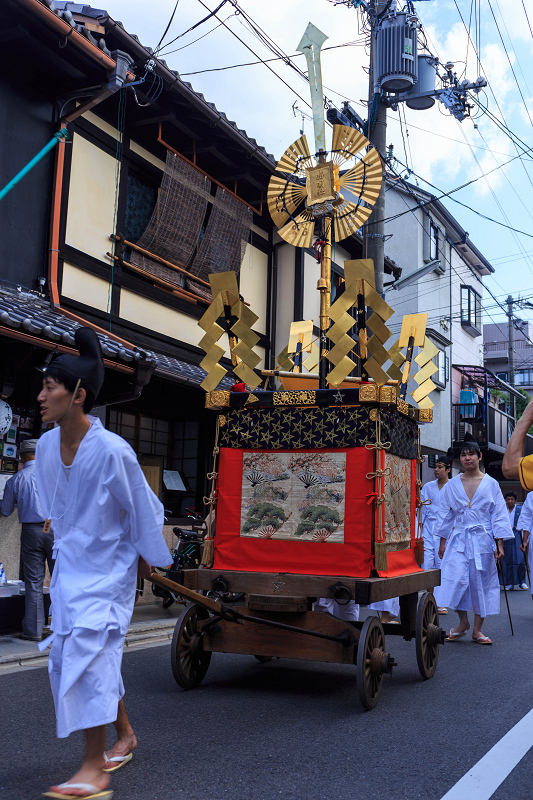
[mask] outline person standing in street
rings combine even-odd
[[[435,521],[438,514],[442,489],[448,482],[450,478],[453,460],[453,448],[449,448],[445,455],[436,456],[434,471],[435,480],[425,484],[421,491],[421,505],[419,512],[424,544],[424,561],[422,566],[424,570],[441,568],[441,560],[438,555],[440,544],[440,537],[433,534]],[[440,606],[437,613],[444,615],[448,613],[446,608]]]
[[[25,590],[25,611],[20,638],[40,643],[45,620],[43,597],[43,585],[47,563],[51,575],[53,570],[52,548],[53,544],[53,533],[43,531],[44,518],[36,486],[35,475],[35,453],[38,439],[30,439],[21,443],[19,451],[23,467],[16,475],[7,481],[0,507],[1,513],[5,516],[11,516],[16,505],[21,526],[21,559],[23,567]]]
[[[148,485],[133,450],[121,437],[104,429],[99,419],[88,415],[104,381],[104,365],[99,341],[93,330],[79,327],[74,339],[81,356],[59,355],[44,369],[43,387],[38,397],[43,423],[57,422],[57,427],[41,436],[36,453],[36,481],[47,525],[53,524],[56,562],[50,589],[52,598],[52,635],[39,646],[43,649],[50,644],[49,673],[57,720],[57,736],[62,738],[79,729],[85,732],[85,755],[80,769],[65,783],[53,786],[44,796],[56,798],[99,798],[109,800],[113,792],[108,790],[109,774],[128,762],[137,743],[122,699],[124,692],[121,671],[123,647],[134,604],[137,574],[149,579],[151,572],[150,564],[169,565],[172,560],[162,534],[163,506]],[[114,724],[119,738],[106,755],[106,724]]]
[[[512,591],[516,585],[519,589],[526,590],[529,588],[526,580],[526,567],[523,553],[521,549],[522,541],[521,525],[518,529],[518,524],[521,514],[522,507],[517,505],[517,494],[513,491],[508,491],[504,496],[505,503],[509,512],[509,516],[514,536],[514,540],[504,540],[504,557],[502,563],[502,578],[506,591]]]
[[[503,557],[503,539],[514,539],[507,510],[498,483],[479,469],[482,455],[476,441],[468,433],[460,449],[460,461],[464,472],[448,482],[442,491],[438,516],[434,525],[434,535],[441,537],[439,556],[442,560],[441,573],[441,585],[435,588],[435,598],[439,606],[446,606],[457,611],[460,623],[448,633],[447,641],[454,641],[465,636],[470,627],[468,613],[472,608],[475,616],[472,638],[477,644],[492,645],[491,639],[482,633],[482,625],[486,616],[500,614],[500,593],[495,559],[499,562]]]

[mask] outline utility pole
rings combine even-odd
[[[372,10],[371,19],[372,29],[370,51],[368,123],[367,137],[385,160],[386,153],[387,107],[382,96],[378,81],[377,58],[377,17],[384,9],[388,3],[378,0],[372,0],[369,4]],[[366,256],[374,261],[376,291],[383,296],[384,267],[385,201],[385,180],[382,180],[380,192],[366,227]],[[379,103],[379,110],[372,126],[372,110],[375,102]]]
[[[515,358],[514,335],[513,310],[513,297],[509,294],[507,300],[508,332],[508,354],[509,376],[509,383],[514,389],[515,377]],[[510,392],[510,401],[509,403],[511,416],[515,418],[515,397]]]

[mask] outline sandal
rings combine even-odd
[[[473,642],[483,645],[492,645],[493,643],[490,638],[482,635],[478,637],[472,637]]]
[[[115,772],[126,764],[132,759],[133,753],[130,753],[123,757],[117,756],[109,758],[107,757],[107,753],[104,752],[104,758],[106,766],[102,768],[104,772],[109,773]]]
[[[454,641],[459,639],[465,636],[467,631],[459,632],[452,629],[448,634],[446,638],[446,641]]]
[[[101,790],[97,787],[91,784],[83,783],[63,783],[54,788],[70,788],[84,790],[88,794],[80,795],[75,795],[53,791],[53,788],[47,792],[43,793],[43,796],[60,800],[88,800],[111,800],[114,793],[113,790]]]

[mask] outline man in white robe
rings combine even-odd
[[[442,537],[438,556],[442,559],[441,574],[441,585],[435,588],[435,597],[438,605],[450,607],[456,610],[459,616],[459,624],[448,633],[448,641],[454,641],[465,636],[470,627],[468,613],[472,608],[475,616],[472,638],[478,644],[489,645],[493,642],[481,632],[485,616],[498,614],[500,609],[500,592],[495,559],[499,562],[503,557],[503,539],[514,538],[505,504],[498,483],[479,469],[481,454],[477,442],[466,438],[460,453],[460,460],[464,473],[453,478],[442,490],[438,515],[434,525],[434,535]]]
[[[171,557],[162,535],[163,507],[146,482],[133,450],[122,438],[105,430],[98,418],[86,416],[103,382],[103,359],[95,332],[83,327],[76,332],[76,342],[81,358],[61,355],[45,370],[39,401],[43,423],[55,422],[59,425],[42,436],[38,443],[36,481],[47,525],[53,524],[55,566],[50,588],[52,603],[52,635],[43,645],[52,644],[49,661],[49,672],[57,719],[57,736],[66,737],[74,730],[84,730],[86,749],[81,769],[67,782],[53,787],[45,796],[58,797],[110,798],[108,772],[127,762],[136,743],[121,697],[125,694],[121,676],[122,651],[133,608],[139,562],[144,563],[144,577],[149,577],[151,564],[170,564]],[[115,723],[119,737],[112,754],[126,747],[127,756],[105,756],[107,723]]]
[[[419,518],[421,525],[424,544],[424,561],[422,566],[424,570],[441,568],[441,560],[438,554],[440,543],[440,536],[435,536],[433,532],[440,504],[441,492],[450,479],[453,457],[453,451],[451,447],[445,455],[440,455],[436,458],[434,470],[435,480],[425,484],[421,491],[421,505],[419,511]],[[447,614],[447,608],[439,607],[438,612],[443,615]]]
[[[532,561],[532,549],[528,545],[531,532],[533,529],[533,492],[530,492],[527,496],[522,508],[520,518],[520,525],[522,529],[522,541],[520,548],[526,559],[529,568],[529,572],[531,573]],[[533,596],[533,585],[530,580],[531,593]]]

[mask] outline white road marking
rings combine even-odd
[[[501,739],[440,799],[443,800],[488,800],[496,791],[526,754],[533,746],[533,708]]]

